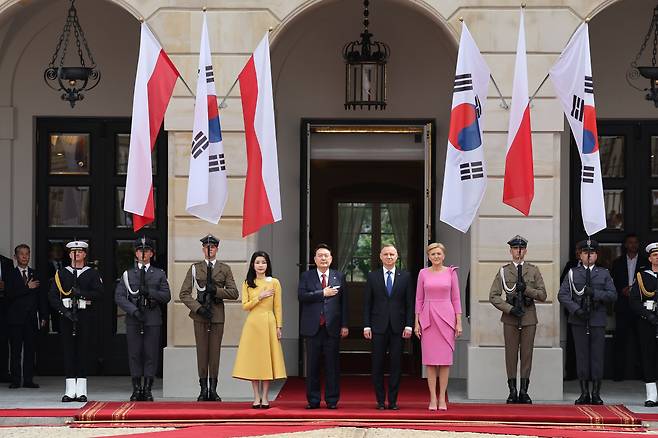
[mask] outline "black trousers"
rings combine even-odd
[[[637,319],[637,325],[639,337],[641,362],[642,368],[643,381],[646,383],[656,382],[656,326],[643,319]]]
[[[91,345],[93,323],[95,320],[93,311],[89,310],[77,310],[78,321],[76,325],[75,335],[73,335],[73,323],[67,318],[63,316],[60,320],[60,334],[62,346],[62,350],[64,354],[64,366],[66,378],[85,378],[87,375],[87,367],[88,355]]]
[[[572,329],[576,351],[577,375],[579,380],[603,380],[604,360],[605,332],[605,327],[590,327],[590,334],[586,335],[586,326],[572,324]]]
[[[141,325],[127,325],[127,339],[128,355],[130,372],[132,377],[154,377],[157,370],[158,358],[159,360],[161,326],[143,326],[144,331],[141,335]]]
[[[35,349],[36,336],[38,331],[36,325],[36,316],[34,319],[19,325],[9,325],[9,332],[11,351],[11,382],[21,385],[21,375],[23,383],[31,383],[34,375]],[[21,365],[21,357],[22,359],[22,368]]]
[[[339,346],[340,338],[331,336],[327,333],[326,326],[321,326],[316,334],[310,337],[306,337],[306,357],[307,367],[306,390],[308,404],[317,405],[321,402],[320,370],[321,366],[321,356],[324,357],[325,389],[325,395],[324,399],[327,404],[336,404],[339,399]]]
[[[384,367],[386,352],[389,351],[390,361],[389,369],[390,375],[388,385],[388,400],[389,404],[396,404],[399,390],[401,371],[401,358],[403,342],[401,333],[393,333],[389,326],[384,334],[379,334],[373,333],[372,338],[372,377],[377,403],[382,404],[386,401],[386,395],[384,385]]]
[[[615,318],[616,322],[613,340],[613,349],[614,347],[613,362],[614,366],[613,373],[614,380],[623,380],[627,378],[635,379],[637,374],[637,370],[635,366],[638,362],[638,352],[640,351],[638,326],[636,324],[636,316],[627,312],[617,312]]]

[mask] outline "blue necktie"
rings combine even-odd
[[[391,271],[387,271],[386,287],[389,298],[390,297],[392,292],[393,284],[391,275],[392,273]]]

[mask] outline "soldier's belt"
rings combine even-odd
[[[83,310],[87,308],[91,307],[92,302],[89,300],[78,300],[78,305],[77,309],[79,310]],[[63,307],[70,309],[73,305],[73,300],[70,298],[64,298],[63,297],[62,302]]]

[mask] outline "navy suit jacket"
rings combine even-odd
[[[320,280],[316,268],[302,273],[300,278],[298,292],[298,297],[300,304],[300,335],[307,337],[316,335],[320,327],[320,315],[324,311],[327,332],[330,336],[339,337],[341,328],[348,327],[348,306],[346,280],[343,274],[333,269],[328,269],[327,286],[340,286],[336,295],[331,297],[324,297]]]
[[[43,280],[39,278],[36,271],[32,268],[28,268],[28,279],[41,280],[40,286],[31,290],[24,282],[20,270],[16,267],[11,270],[6,282],[7,312],[7,323],[10,325],[20,325],[32,322],[37,326],[37,313],[39,320],[48,320],[48,305],[45,284]]]
[[[396,268],[391,297],[387,292],[384,280],[384,272],[381,268],[368,274],[366,283],[364,305],[364,327],[370,327],[374,334],[384,334],[389,326],[394,334],[401,334],[405,326],[413,328],[414,308],[414,292],[410,276],[408,272]]]

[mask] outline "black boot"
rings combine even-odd
[[[591,402],[589,391],[589,381],[585,380],[580,380],[581,395],[580,396],[575,402],[576,405],[579,405],[590,404]]]
[[[142,392],[141,383],[141,377],[132,377],[132,385],[133,391],[130,397],[130,401],[140,401],[141,399],[141,390]]]
[[[146,377],[145,379],[143,391],[142,396],[142,400],[145,401],[150,401],[150,402],[154,401],[154,399],[152,393],[153,377]]]
[[[208,395],[208,401],[222,401],[220,397],[218,395],[216,391],[218,380],[217,378],[210,378],[209,381],[210,381],[210,385]]]
[[[197,399],[197,401],[208,401],[208,382],[207,378],[201,378],[199,379],[200,389],[200,393]]]
[[[529,383],[529,378],[521,378],[520,381],[520,387],[518,399],[518,403],[523,404],[532,404],[532,401],[527,392],[528,391]]]
[[[592,382],[594,383],[593,384],[591,396],[591,404],[596,405],[603,405],[604,403],[600,396],[600,394],[601,380],[596,380]]]
[[[513,404],[518,403],[517,384],[517,382],[515,378],[511,379],[508,379],[507,381],[509,389],[509,395],[506,401],[507,404]]]

